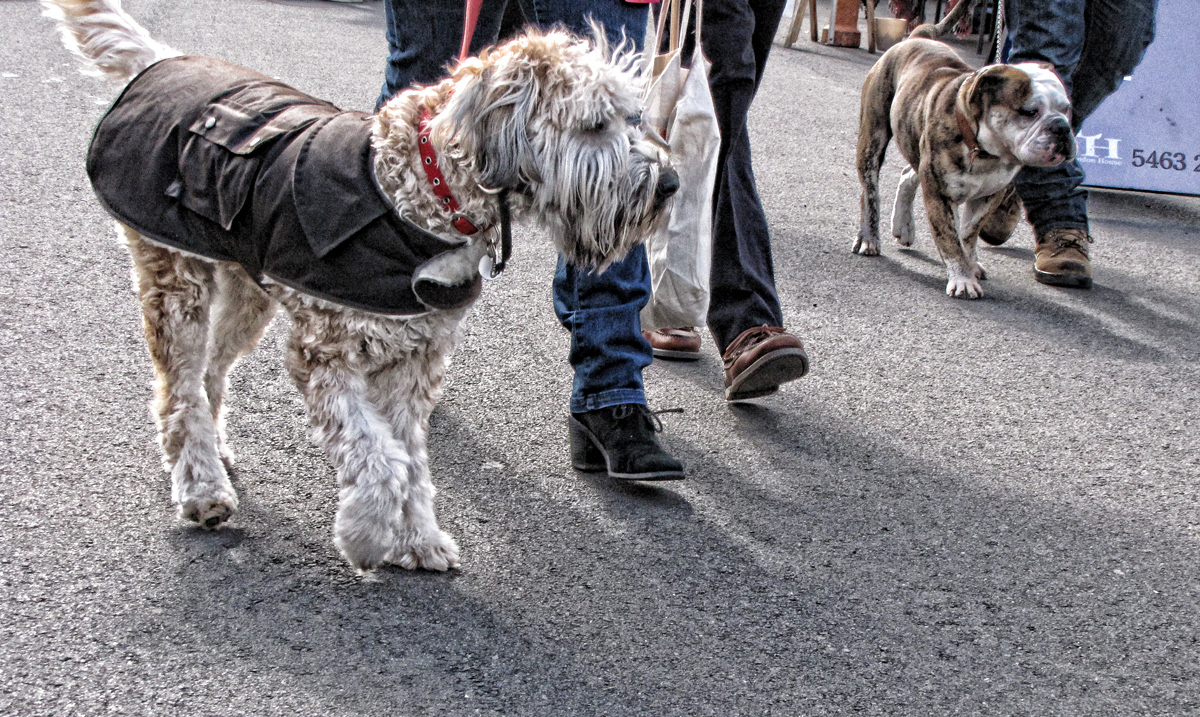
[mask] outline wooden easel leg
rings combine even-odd
[[[794,45],[799,33],[800,27],[804,17],[804,8],[802,4],[805,0],[795,0],[792,19],[784,44],[785,47],[790,48]]]

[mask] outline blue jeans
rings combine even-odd
[[[569,410],[580,412],[626,403],[646,404],[641,371],[652,362],[652,351],[640,332],[640,312],[649,299],[651,287],[645,250],[640,246],[602,273],[576,268],[559,259],[553,285],[554,307],[560,322],[571,331],[570,363],[576,371]],[[379,105],[413,83],[432,83],[448,75],[444,68],[456,57],[461,43],[464,8],[464,0],[386,0],[385,9],[389,56]],[[646,5],[625,3],[621,0],[518,0],[527,21],[545,27],[559,24],[580,35],[589,35],[588,17],[602,23],[613,47],[625,37],[641,50],[647,17]],[[507,2],[483,2],[472,42],[472,53],[496,41]]]
[[[1154,17],[1158,0],[1007,0],[1006,10],[1012,46],[1007,62],[1047,62],[1053,65],[1062,79],[1072,100],[1072,126],[1077,131],[1083,122],[1140,62],[1154,35]],[[1039,236],[1054,228],[1073,228],[1087,230],[1087,192],[1081,186],[1085,176],[1078,162],[1073,160],[1056,167],[1026,167],[1017,175],[1016,184],[1030,222]]]

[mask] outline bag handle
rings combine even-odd
[[[680,44],[681,27],[691,16],[692,0],[664,0],[660,5],[653,56],[659,54],[669,15],[671,24],[667,54],[679,48]],[[701,45],[702,33],[703,0],[696,0],[696,9],[695,38],[697,46]]]

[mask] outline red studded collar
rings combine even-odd
[[[420,121],[418,136],[418,147],[423,169],[435,195],[439,200],[443,211],[453,214],[452,225],[460,234],[471,235],[481,230],[459,212],[460,207],[437,164],[437,155],[430,139],[429,123],[431,116],[429,110],[425,108]],[[491,227],[483,227],[484,231]]]

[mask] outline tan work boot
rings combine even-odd
[[[1038,282],[1049,285],[1078,288],[1092,288],[1092,277],[1087,245],[1093,241],[1085,230],[1072,228],[1055,228],[1038,237],[1036,243],[1035,277]]]

